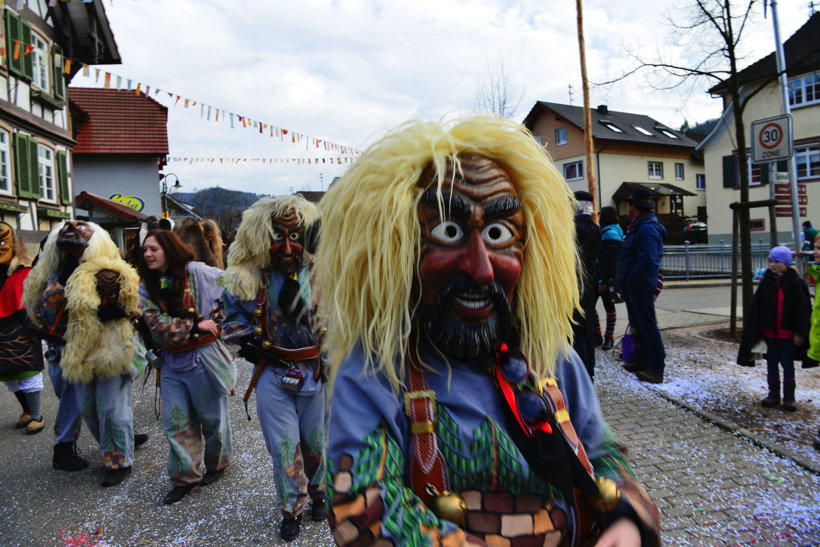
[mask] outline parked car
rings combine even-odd
[[[707,243],[707,224],[702,222],[695,222],[687,225],[683,228],[683,238],[691,243]]]

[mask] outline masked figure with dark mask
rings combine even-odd
[[[277,499],[283,518],[279,535],[288,542],[300,534],[302,515],[311,500],[310,516],[313,521],[326,520],[325,487],[325,396],[318,337],[314,331],[309,264],[318,241],[319,218],[316,206],[297,195],[261,199],[245,212],[235,239],[228,252],[228,267],[225,278],[225,302],[224,337],[240,344],[240,355],[255,365],[254,375],[245,397],[246,404],[252,389],[256,389],[257,412],[268,449],[272,457]]]
[[[135,440],[133,431],[132,382],[140,366],[132,341],[133,329],[129,319],[139,314],[138,275],[120,256],[119,250],[105,230],[93,223],[69,220],[54,229],[49,235],[35,265],[26,281],[24,297],[29,317],[48,344],[47,357],[51,382],[60,401],[55,423],[54,469],[78,472],[89,464],[77,454],[76,443],[83,418],[97,441],[106,471],[102,486],[113,486],[123,481],[131,472]]]
[[[326,326],[332,389],[328,447],[330,524],[339,545],[557,545],[562,544],[659,545],[659,513],[633,477],[623,453],[604,424],[590,378],[570,345],[572,317],[579,304],[571,192],[542,149],[521,125],[497,118],[475,117],[445,127],[434,123],[410,123],[371,146],[328,192],[321,202],[324,240],[314,261],[319,318]]]

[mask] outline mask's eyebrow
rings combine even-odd
[[[501,216],[516,212],[521,209],[521,201],[517,198],[512,196],[508,196],[489,203],[484,209],[484,217],[494,217]]]
[[[468,202],[458,195],[447,192],[442,192],[442,201],[446,210],[451,211],[455,211],[463,215],[468,216],[471,214],[471,208]],[[431,188],[423,193],[420,200],[434,206],[438,206],[438,197],[435,189]]]

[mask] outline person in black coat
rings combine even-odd
[[[606,326],[602,337],[599,316],[595,311],[594,320],[596,345],[602,342],[602,350],[606,351],[612,348],[614,344],[614,332],[617,316],[615,305],[614,281],[616,277],[619,259],[623,246],[624,234],[619,224],[619,218],[615,207],[609,206],[602,208],[600,215],[601,235],[601,245],[597,265],[597,283],[596,302],[599,297],[603,303],[606,314]]]
[[[797,348],[805,348],[810,328],[811,304],[807,285],[792,266],[792,251],[784,246],[777,246],[770,251],[768,262],[769,267],[753,297],[750,309],[744,316],[744,328],[737,363],[746,366],[754,366],[750,350],[761,337],[765,340],[767,347],[767,381],[770,393],[760,403],[765,407],[774,407],[780,403],[780,383],[779,368],[783,367],[783,409],[790,411],[796,411],[794,362]]]
[[[573,347],[581,358],[591,378],[594,376],[595,358],[594,325],[595,304],[597,300],[597,262],[601,246],[601,228],[592,220],[593,198],[589,192],[578,191],[574,193],[576,200],[576,214],[574,219],[576,230],[576,242],[581,260],[582,270],[580,274],[579,287],[583,313],[575,312],[573,330]]]

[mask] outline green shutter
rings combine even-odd
[[[5,12],[6,34],[6,42],[7,50],[6,55],[9,64],[9,68],[12,73],[19,76],[23,76],[23,60],[24,46],[20,43],[18,59],[14,59],[15,43],[21,39],[21,25],[19,16],[7,8]]]
[[[14,148],[15,146],[15,180],[18,197],[23,198],[39,198],[39,181],[36,186],[32,186],[32,171],[35,175],[35,181],[37,172],[36,151],[36,147],[34,141],[27,135],[18,132],[15,136]],[[35,158],[34,164],[31,161],[31,148],[34,148]]]
[[[21,21],[21,33],[22,37],[21,52],[23,67],[22,71],[25,78],[32,80],[34,76],[33,59],[33,52],[25,56],[25,48],[32,44],[32,34],[30,25],[26,21]]]
[[[64,205],[70,205],[72,200],[69,189],[67,165],[67,154],[64,150],[57,152],[57,166],[59,183],[60,199],[60,203]]]
[[[760,174],[760,181],[761,185],[765,185],[769,184],[770,180],[770,163],[759,164]]]
[[[39,166],[37,144],[32,137],[28,137],[29,143],[29,165],[30,165],[28,174],[29,176],[29,183],[31,191],[31,197],[35,199],[41,199],[39,172]]]
[[[64,99],[64,79],[62,50],[58,44],[54,43],[52,46],[52,57],[51,55],[53,70],[54,91],[53,94],[56,99]]]
[[[723,156],[722,160],[723,170],[723,188],[734,188],[737,186],[736,159],[734,155],[730,155],[726,156]]]

